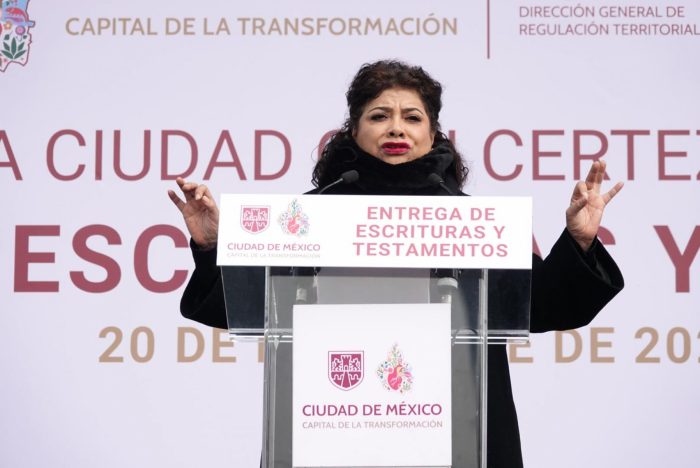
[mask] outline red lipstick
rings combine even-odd
[[[387,142],[383,144],[382,143],[381,147],[384,153],[390,155],[399,155],[404,154],[409,151],[411,147],[408,143],[404,142]]]

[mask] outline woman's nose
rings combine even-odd
[[[389,129],[389,136],[394,137],[403,137],[404,135],[404,131],[402,125],[402,123],[400,119],[395,118],[391,120],[391,125]]]

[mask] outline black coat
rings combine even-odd
[[[533,254],[530,313],[530,331],[537,332],[574,329],[589,324],[601,309],[622,289],[624,282],[618,267],[602,245],[596,241],[585,254],[565,229],[545,260]],[[522,459],[518,423],[512,392],[505,345],[490,345],[488,357],[488,417],[487,436],[488,466],[494,468],[516,468],[522,466]],[[222,277],[216,263],[216,250],[201,251],[192,245],[195,268],[181,300],[181,312],[185,317],[213,327],[228,328],[225,310]],[[329,192],[347,194],[384,194],[447,195],[440,186],[424,183],[425,175],[435,171],[442,176],[453,191],[458,191],[454,181],[439,165],[426,167],[434,162],[427,155],[414,163],[421,165],[418,172],[411,172],[410,162],[397,168],[404,172],[394,174],[394,168],[377,167],[376,157],[359,163],[360,168],[364,163],[371,165],[372,174],[381,173],[376,183],[367,177],[352,185],[338,185]],[[236,313],[255,316],[262,314],[264,293],[264,269],[260,267],[245,267],[230,270],[232,277],[227,279],[227,285],[234,282],[246,300],[236,304]],[[395,175],[394,183],[387,192],[369,184],[384,183]],[[338,165],[337,173],[359,165],[354,159]],[[501,300],[501,295],[490,293],[498,289],[497,285],[489,292],[489,305]],[[419,181],[414,188],[407,189],[406,184],[412,178]]]
[[[587,325],[603,307],[623,287],[623,279],[616,265],[602,245],[598,244],[584,256],[574,240],[564,231],[545,260],[533,255],[530,331],[535,332],[573,329]],[[522,461],[518,423],[512,393],[505,345],[490,345],[488,359],[488,467],[512,468],[522,466]],[[199,251],[193,247],[193,254],[196,267],[181,299],[181,312],[185,317],[213,327],[227,328],[222,281],[220,271],[216,264],[216,251]],[[264,269],[251,267],[240,269],[236,279],[246,298],[260,298],[260,300],[245,300],[240,305],[242,314],[261,314],[264,294]]]

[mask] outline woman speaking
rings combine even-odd
[[[396,61],[380,61],[362,66],[347,90],[348,116],[341,129],[329,139],[313,171],[312,182],[316,188],[309,193],[357,195],[460,195],[468,173],[460,154],[441,130],[439,119],[442,87],[421,68]],[[566,227],[545,260],[533,255],[530,325],[531,332],[571,329],[587,325],[596,315],[623,287],[623,278],[617,266],[596,237],[605,207],[623,186],[619,182],[607,192],[600,193],[606,162],[595,161],[585,180],[576,184],[566,214]],[[220,270],[216,265],[216,247],[219,211],[207,186],[178,179],[177,183],[184,196],[184,201],[172,190],[168,194],[182,214],[192,239],[191,245],[195,263],[195,269],[182,297],[181,310],[184,316],[210,326],[227,328],[226,316]],[[488,467],[520,467],[522,463],[517,417],[513,400],[505,345],[489,346],[487,451]],[[262,289],[257,276],[250,275],[251,288]],[[332,184],[342,178],[344,183]]]

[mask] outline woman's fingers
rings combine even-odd
[[[573,193],[571,199],[570,206],[567,211],[568,215],[573,215],[582,209],[586,204],[588,200],[587,186],[587,182],[580,181],[575,185]]]
[[[194,199],[197,200],[201,200],[203,196],[207,195],[211,200],[211,196],[209,193],[208,188],[207,186],[202,184],[202,185],[197,186],[194,192]]]
[[[587,183],[580,181],[575,185],[571,198],[571,203],[578,201],[587,197]]]
[[[603,200],[606,205],[610,202],[615,195],[617,195],[624,185],[623,182],[618,182],[617,184],[606,193],[602,196]]]
[[[598,161],[599,165],[598,170],[596,177],[596,185],[598,189],[600,188],[604,180],[607,164],[605,160],[600,160]]]
[[[184,210],[185,204],[183,200],[181,200],[179,196],[172,190],[168,190],[168,195],[171,200],[179,210],[181,212]]]
[[[604,160],[593,161],[593,163],[586,178],[586,185],[589,190],[593,190],[598,193],[602,184],[604,177],[605,173],[606,163]]]
[[[201,187],[205,187],[205,191],[207,186],[200,185],[192,182],[188,182],[184,179],[180,177],[176,178],[176,182],[185,196],[186,200],[191,200],[196,199],[197,190]]]
[[[216,208],[216,204],[210,196],[204,195],[203,195],[200,201],[210,210],[215,210]]]
[[[194,203],[194,206],[201,210],[202,206],[197,207],[197,203],[201,203],[207,210],[216,210],[216,205],[210,192],[206,185],[189,182],[179,176],[176,181],[185,197],[185,202],[172,190],[168,190],[169,197],[179,210],[184,213],[185,210],[188,203]]]

